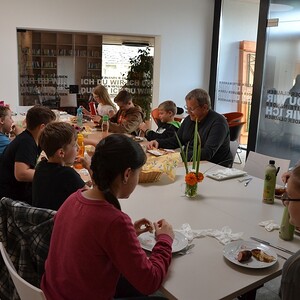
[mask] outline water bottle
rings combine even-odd
[[[293,240],[295,228],[294,226],[290,224],[289,220],[290,218],[289,214],[288,209],[287,207],[284,207],[284,210],[281,223],[279,234],[279,237],[284,240],[288,241]]]
[[[275,166],[275,162],[274,160],[270,160],[269,162],[269,166],[268,164],[265,171],[264,185],[263,196],[263,202],[269,204],[274,204],[275,189],[276,181],[277,170]]]
[[[76,156],[80,157],[84,157],[85,150],[84,141],[84,137],[83,135],[79,133],[77,136],[78,151],[78,155]],[[82,162],[79,162],[75,161],[74,163],[74,167],[77,169],[82,169],[83,167],[81,163]]]
[[[76,114],[77,118],[77,126],[82,127],[83,125],[83,114],[82,109],[80,106],[77,110],[77,116]]]
[[[102,124],[101,128],[103,135],[103,137],[106,137],[108,135],[109,127],[109,119],[108,115],[104,115],[102,120]]]

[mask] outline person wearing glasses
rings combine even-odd
[[[96,147],[91,163],[93,185],[92,189],[81,189],[70,195],[60,208],[55,216],[49,251],[45,266],[45,272],[42,278],[41,287],[48,300],[64,299],[68,300],[84,299],[91,300],[124,298],[123,300],[139,296],[134,299],[151,299],[150,295],[158,290],[165,278],[172,259],[172,245],[174,237],[173,226],[163,219],[153,222],[144,218],[133,223],[128,215],[122,211],[119,199],[127,199],[136,187],[141,169],[147,158],[141,146],[130,138],[121,134],[113,134],[100,141]],[[145,232],[152,232],[155,236],[155,245],[149,257],[143,250],[137,236]]]
[[[282,273],[281,286],[280,291],[281,299],[286,300],[290,300],[299,299],[300,291],[300,284],[299,286],[300,278],[300,250],[287,260],[283,267]],[[300,166],[298,165],[290,172],[287,178],[287,182],[286,192],[284,195],[282,200],[284,205],[288,207],[290,218],[290,223],[296,227],[300,227]]]
[[[191,160],[193,153],[193,142],[195,123],[197,120],[198,124],[198,130],[201,140],[201,160],[205,160],[227,167],[232,167],[233,159],[230,149],[230,137],[228,124],[224,116],[212,110],[211,105],[210,97],[205,90],[199,88],[191,91],[185,97],[186,104],[185,108],[188,114],[188,115],[183,121],[177,133],[179,139],[182,145],[188,148],[188,159]],[[148,149],[157,148],[175,149],[179,147],[176,135],[166,139],[157,139],[149,142],[147,146]]]
[[[117,109],[115,105],[110,98],[110,97],[107,90],[103,85],[100,84],[94,88],[93,91],[93,95],[92,93],[93,99],[98,103],[97,110],[97,114],[99,115],[94,116],[93,117],[89,111],[83,107],[82,108],[83,114],[87,115],[92,117],[94,121],[99,122],[102,116],[107,115],[109,116],[109,118],[113,116],[117,111]]]

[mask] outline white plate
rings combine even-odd
[[[247,174],[247,172],[238,169],[230,168],[226,168],[224,169],[220,169],[216,170],[206,173],[206,176],[219,181],[238,177],[243,176]]]
[[[253,241],[248,241],[238,240],[240,241],[235,241],[230,243],[225,246],[224,245],[223,254],[225,258],[226,258],[234,264],[248,268],[265,268],[269,267],[273,265],[277,262],[277,256],[276,252],[275,252],[267,246],[263,244]],[[258,249],[262,250],[267,254],[272,256],[275,257],[275,260],[269,263],[258,261],[256,258],[252,257],[248,261],[244,262],[240,262],[237,260],[237,256],[240,251],[245,250],[252,250],[254,249]]]
[[[138,236],[139,242],[140,240],[141,245],[144,250],[152,251],[152,250],[156,243],[155,237],[153,233],[147,232]],[[182,250],[188,245],[188,241],[186,237],[181,233],[177,231],[174,231],[175,236],[173,241],[172,248],[172,253],[174,253]]]

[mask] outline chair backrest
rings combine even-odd
[[[243,115],[243,113],[241,112],[228,112],[230,113],[225,113],[223,114],[229,124],[233,122],[238,122],[242,119]]]
[[[236,140],[234,141],[230,141],[230,151],[232,155],[233,159],[233,161],[234,161],[237,151],[239,145],[237,141]]]
[[[259,178],[264,179],[265,175],[265,168],[268,164],[270,159],[275,161],[275,166],[280,168],[279,173],[278,171],[276,183],[280,185],[284,185],[281,179],[282,174],[288,171],[290,163],[290,160],[278,158],[261,154],[256,152],[250,151],[246,161],[245,164],[244,169],[248,174]]]
[[[45,300],[46,298],[42,290],[34,286],[26,281],[21,277],[18,275],[6,250],[4,247],[3,243],[0,242],[0,248],[1,254],[7,268],[19,295],[21,299],[22,300]]]
[[[151,112],[151,115],[157,126],[159,123],[159,113],[158,108],[154,108]],[[176,116],[174,118],[175,121],[181,122],[184,117]]]
[[[151,112],[151,115],[156,124],[158,125],[159,117],[158,112],[158,108],[154,108]]]
[[[241,130],[243,126],[246,122],[234,122],[229,124],[230,136],[230,141],[235,141],[239,140],[240,135],[241,131]]]

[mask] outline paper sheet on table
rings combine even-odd
[[[168,153],[168,154],[157,157],[153,156],[149,156],[146,163],[145,164],[142,168],[142,172],[160,172],[164,173],[172,180],[174,180],[176,175],[176,169],[181,158],[180,159],[180,155],[179,151],[174,153]]]
[[[177,230],[184,234],[189,241],[190,243],[194,238],[198,238],[208,236],[216,238],[218,241],[225,245],[232,241],[234,241],[242,238],[243,232],[233,233],[231,229],[227,226],[225,226],[219,230],[220,229],[204,229],[192,230],[192,229],[189,224],[186,223],[181,226],[181,230]]]

